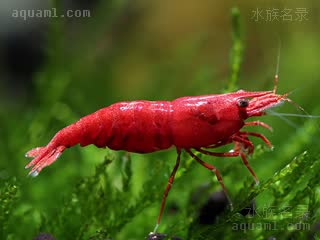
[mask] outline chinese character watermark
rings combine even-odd
[[[262,21],[267,22],[277,22],[284,21],[289,22],[289,21],[293,22],[293,21],[297,22],[308,21],[308,15],[309,13],[307,8],[293,8],[295,9],[289,8],[285,8],[281,9],[277,8],[257,8],[253,10],[252,11],[251,19],[256,22]]]
[[[284,230],[295,231],[310,231],[312,225],[309,223],[310,213],[307,205],[299,205],[294,207],[286,206],[279,208],[272,206],[266,206],[258,208],[251,209],[252,213],[249,219],[255,219],[254,222],[250,220],[245,222],[234,222],[231,227],[233,231],[242,231],[244,232],[257,230],[270,231]],[[284,218],[287,220],[283,222]]]

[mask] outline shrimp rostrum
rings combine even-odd
[[[141,101],[121,102],[113,104],[84,117],[59,131],[46,146],[34,148],[25,154],[33,159],[25,168],[32,168],[29,174],[36,176],[45,167],[53,163],[62,153],[66,149],[78,144],[85,146],[92,144],[100,148],[107,147],[114,150],[123,150],[135,153],[148,153],[175,147],[177,151],[177,157],[176,162],[163,196],[158,222],[159,225],[165,204],[166,198],[170,189],[180,162],[181,150],[185,151],[194,159],[208,170],[213,171],[227,196],[227,191],[219,171],[212,165],[202,160],[195,153],[219,157],[240,157],[258,184],[258,178],[248,163],[247,156],[253,153],[254,145],[248,137],[257,137],[270,147],[272,146],[269,140],[261,133],[242,130],[247,126],[258,126],[271,130],[271,126],[259,121],[245,121],[250,117],[266,115],[265,110],[275,106],[284,101],[289,101],[287,94],[279,95],[274,91],[265,91],[249,92],[241,90],[233,93],[184,97],[169,101]],[[228,152],[215,152],[211,149],[233,143],[233,149]]]

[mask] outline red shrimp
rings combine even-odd
[[[175,147],[177,151],[177,159],[163,196],[159,215],[157,221],[157,227],[160,223],[166,200],[180,162],[181,150],[186,151],[189,155],[206,168],[214,172],[226,195],[228,197],[227,191],[219,171],[212,165],[201,160],[194,152],[198,152],[207,155],[219,157],[235,157],[240,156],[243,162],[254,178],[258,185],[259,180],[247,160],[247,155],[253,154],[254,146],[248,136],[259,138],[272,148],[270,141],[262,134],[255,132],[249,132],[241,129],[246,126],[260,126],[270,130],[271,126],[259,121],[244,122],[250,117],[266,115],[265,110],[275,106],[284,101],[292,101],[285,95],[277,95],[275,86],[274,91],[267,91],[249,92],[241,90],[233,93],[210,95],[181,97],[172,101],[143,101],[121,102],[113,104],[84,117],[59,131],[46,146],[33,149],[26,153],[26,156],[34,158],[25,168],[33,167],[29,174],[36,176],[45,167],[53,163],[62,153],[66,149],[78,144],[82,146],[93,144],[100,148],[107,147],[114,150],[124,150],[135,153],[148,153]],[[213,152],[208,150],[233,143],[234,149],[229,152]]]

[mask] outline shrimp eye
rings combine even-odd
[[[242,108],[244,108],[248,106],[249,104],[249,100],[245,99],[240,99],[238,102],[238,106]]]

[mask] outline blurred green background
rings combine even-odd
[[[317,0],[299,1],[214,1],[210,0],[184,1],[109,0],[90,3],[61,1],[25,1],[24,4],[6,1],[0,4],[0,50],[1,56],[0,75],[0,197],[2,208],[0,219],[2,227],[1,239],[32,239],[42,232],[50,233],[57,239],[143,239],[154,228],[163,191],[176,157],[175,150],[143,155],[132,154],[128,164],[126,153],[100,149],[91,146],[84,148],[77,146],[66,151],[56,163],[42,172],[37,178],[27,177],[25,152],[34,147],[45,145],[58,130],[86,115],[118,101],[143,99],[152,100],[172,100],[181,96],[222,93],[230,87],[232,73],[239,77],[232,87],[252,91],[272,90],[276,69],[279,45],[281,51],[278,89],[279,93],[290,93],[290,98],[311,114],[320,115],[318,96],[320,84],[319,62],[320,44],[320,4]],[[265,134],[274,145],[274,151],[266,151],[259,140],[254,140],[259,153],[249,161],[262,182],[270,178],[294,158],[306,150],[312,156],[318,155],[319,136],[318,119],[290,118],[284,120],[275,116],[264,116],[263,120],[274,128],[273,134],[258,128],[252,128]],[[191,192],[209,181],[213,190],[220,191],[220,186],[209,171],[195,164],[184,154],[182,167],[178,172],[177,181],[173,186],[159,231],[187,239],[190,234],[187,230],[194,220],[196,212],[186,213]],[[252,182],[252,178],[239,159],[213,159],[214,163],[222,173],[226,185],[233,199],[243,187]],[[14,18],[11,13],[16,9],[47,9],[56,8],[59,14],[71,9],[77,10],[90,9],[90,17],[56,18]],[[108,167],[108,177],[100,172],[95,173],[96,166],[104,162],[104,158],[115,160]],[[274,110],[280,112],[304,114],[290,104],[286,103]],[[240,28],[233,28],[231,12],[236,5],[240,12]],[[263,192],[256,198],[257,206],[270,203],[270,193]],[[96,195],[95,187],[104,185],[107,178],[110,182],[110,197],[105,187],[104,195]],[[138,208],[121,216],[121,210],[132,205]],[[241,60],[239,76],[231,64],[237,64],[237,57]],[[106,207],[95,212],[95,205],[103,201]],[[251,230],[248,240],[261,233]],[[233,42],[236,32],[240,33],[240,42]],[[130,187],[124,192],[128,172]],[[171,205],[177,205],[177,213],[169,211]],[[107,205],[116,212],[112,215],[107,210]],[[119,195],[128,197],[119,203]],[[78,186],[84,183],[87,191]],[[302,177],[309,172],[299,172]],[[316,157],[310,157],[309,161],[315,161]],[[202,158],[212,162],[212,158]]]

